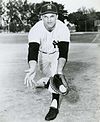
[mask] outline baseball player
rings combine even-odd
[[[28,56],[28,60],[29,68],[26,72],[26,74],[24,82],[27,86],[32,86],[32,85],[36,86],[36,83],[39,83],[34,80],[36,75],[37,69],[37,65],[41,71],[48,79],[49,80],[44,80],[43,82],[46,88],[48,88],[52,95],[52,98],[50,108],[45,118],[47,121],[55,119],[57,115],[59,112],[59,97],[61,92],[62,94],[67,92],[67,88],[66,87],[61,81],[61,80],[58,82],[56,82],[58,80],[50,80],[55,82],[51,83],[49,79],[52,78],[56,79],[56,76],[57,78],[59,74],[59,77],[63,75],[63,71],[65,64],[67,61],[69,44],[70,40],[70,33],[66,25],[58,19],[58,14],[56,6],[54,4],[48,3],[50,4],[46,4],[41,7],[40,16],[41,14],[41,20],[34,25],[29,32],[28,39],[29,39]],[[58,90],[54,90],[52,86],[54,86],[54,84],[57,89]]]

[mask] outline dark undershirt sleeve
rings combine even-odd
[[[67,62],[68,56],[69,44],[69,42],[61,41],[62,42],[58,42],[59,54],[59,58],[65,58]]]
[[[29,42],[28,55],[28,62],[32,60],[35,60],[37,63],[38,59],[38,55],[39,49],[40,44],[35,42],[31,42],[30,44]]]

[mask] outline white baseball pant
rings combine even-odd
[[[48,77],[48,79],[43,82],[47,83],[48,81],[48,80],[52,75],[52,77],[56,74],[57,74],[58,59],[59,53],[60,52],[55,52],[51,54],[46,54],[42,52],[39,52],[39,59],[38,64],[39,68],[43,74],[47,77]],[[55,93],[55,92],[51,87],[49,84],[49,91],[53,93]]]

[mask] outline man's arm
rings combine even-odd
[[[28,60],[30,72],[31,75],[32,71],[34,73],[36,69],[36,65],[38,61],[38,54],[39,48],[39,44],[35,42],[30,42],[32,43],[29,43],[28,56]]]
[[[30,71],[35,71],[37,62],[38,62],[38,54],[39,48],[39,44],[35,42],[31,42],[30,44],[29,42],[28,54],[28,58],[29,68],[32,70]]]
[[[59,54],[58,64],[57,73],[59,74],[63,74],[63,70],[66,62],[67,62],[68,57],[69,43],[70,42],[60,41],[62,42],[58,42]]]
[[[57,74],[63,74],[63,70],[66,62],[66,59],[64,58],[60,58],[59,57],[58,62]]]
[[[39,48],[39,44],[35,42],[31,42],[30,44],[29,42],[28,55],[28,59],[29,69],[24,72],[26,72],[26,76],[24,80],[24,84],[26,84],[28,86],[32,86],[32,81],[35,85],[33,78],[34,80],[34,78],[36,71],[36,67],[38,60],[38,54]]]
[[[35,60],[31,60],[30,62],[29,60],[29,69],[28,70],[30,75],[31,75],[35,72],[37,63]]]
[[[31,42],[30,44],[29,42],[28,55],[28,62],[32,60],[33,62],[33,60],[37,62],[38,60],[38,53],[40,44],[36,42]]]

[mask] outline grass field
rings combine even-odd
[[[1,33],[0,36],[0,122],[46,122],[44,118],[49,108],[50,103],[51,99],[51,95],[48,91],[47,89],[38,89],[35,91],[31,88],[25,88],[27,87],[23,85],[24,81],[25,74],[24,70],[28,68],[28,65],[26,57],[27,57],[27,34],[22,33],[24,34],[18,33],[17,34],[11,33]],[[58,116],[57,117],[53,122],[100,122],[100,53],[100,34],[98,33],[74,33],[72,34],[71,35],[71,42],[70,46],[68,62],[65,67],[64,72],[68,79],[70,84],[70,87],[73,88],[66,97],[63,98],[61,104]]]

